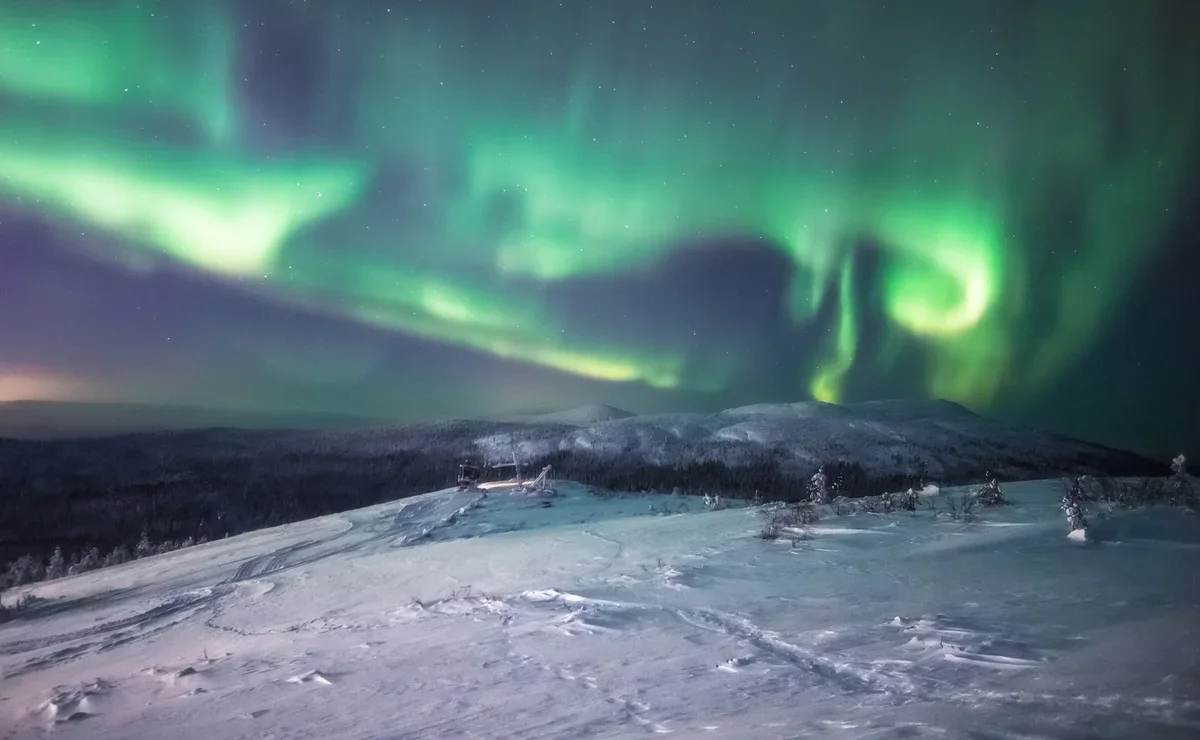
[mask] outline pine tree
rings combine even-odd
[[[829,492],[827,486],[827,482],[823,467],[817,470],[808,483],[807,487],[807,491],[810,502],[815,505],[823,505],[829,503]]]
[[[149,539],[147,530],[143,530],[141,537],[135,548],[134,557],[140,559],[154,554],[155,550]]]
[[[79,560],[72,563],[68,570],[69,575],[75,575],[98,569],[102,563],[99,552],[98,547],[93,547],[86,551]]]
[[[1085,499],[1080,478],[1075,478],[1062,499],[1061,506],[1067,518],[1070,532],[1086,530],[1087,524],[1084,514]]]
[[[44,576],[44,571],[39,561],[27,553],[11,563],[8,570],[8,581],[11,586],[19,586],[40,581]]]
[[[132,559],[128,550],[125,546],[119,544],[104,558],[103,567],[109,567],[119,565],[127,562]]]
[[[67,574],[67,565],[62,553],[61,547],[56,547],[49,561],[45,570],[45,576],[47,580],[51,580],[63,577]]]
[[[979,503],[986,507],[995,507],[1004,505],[1008,503],[996,478],[990,478],[981,488],[976,494],[976,498]]]

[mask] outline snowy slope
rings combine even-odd
[[[753,508],[708,512],[694,499],[664,496],[599,498],[581,486],[561,483],[554,503],[500,490],[482,495],[447,491],[252,533],[31,588],[38,600],[20,619],[0,626],[0,737],[13,738],[497,738],[639,737],[647,733],[716,738],[1185,738],[1200,732],[1200,578],[1200,521],[1177,511],[1130,511],[1093,525],[1091,546],[1067,541],[1052,482],[1007,485],[1012,506],[983,512],[980,523],[960,525],[928,512],[825,518],[801,547],[759,539],[762,518]]]

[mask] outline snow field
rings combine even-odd
[[[827,506],[807,542],[759,539],[763,518],[753,507],[706,511],[700,498],[642,495],[598,497],[582,486],[559,482],[553,501],[513,492],[441,492],[235,537],[21,590],[39,598],[25,616],[0,626],[0,738],[232,738],[639,737],[646,734],[723,738],[832,737],[841,738],[1184,738],[1200,733],[1200,578],[1200,520],[1177,510],[1129,511],[1092,523],[1087,544],[1068,542],[1055,481],[1005,485],[1012,506],[983,510],[977,523],[960,524],[928,511],[835,517]]]

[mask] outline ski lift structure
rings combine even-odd
[[[514,449],[511,462],[495,463],[475,463],[464,461],[459,466],[457,481],[459,491],[476,490],[486,491],[501,489],[516,492],[528,492],[543,495],[554,495],[555,492],[548,477],[551,469],[549,465],[545,466],[533,480],[525,480],[522,466]],[[501,473],[511,469],[513,474],[509,477],[496,476]]]

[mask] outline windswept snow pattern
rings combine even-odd
[[[1084,546],[1068,541],[1053,481],[1005,485],[1012,505],[983,511],[977,523],[959,524],[936,512],[936,500],[958,491],[928,492],[916,513],[836,515],[826,506],[810,540],[758,538],[763,519],[754,507],[708,511],[696,497],[597,495],[583,486],[559,482],[555,499],[504,489],[441,492],[235,537],[21,590],[37,597],[19,619],[0,626],[0,738],[441,738],[608,738],[663,734],[689,738],[1190,738],[1200,731],[1200,664],[1194,632],[1200,621],[1200,519],[1176,510],[1129,511],[1092,522]]]

